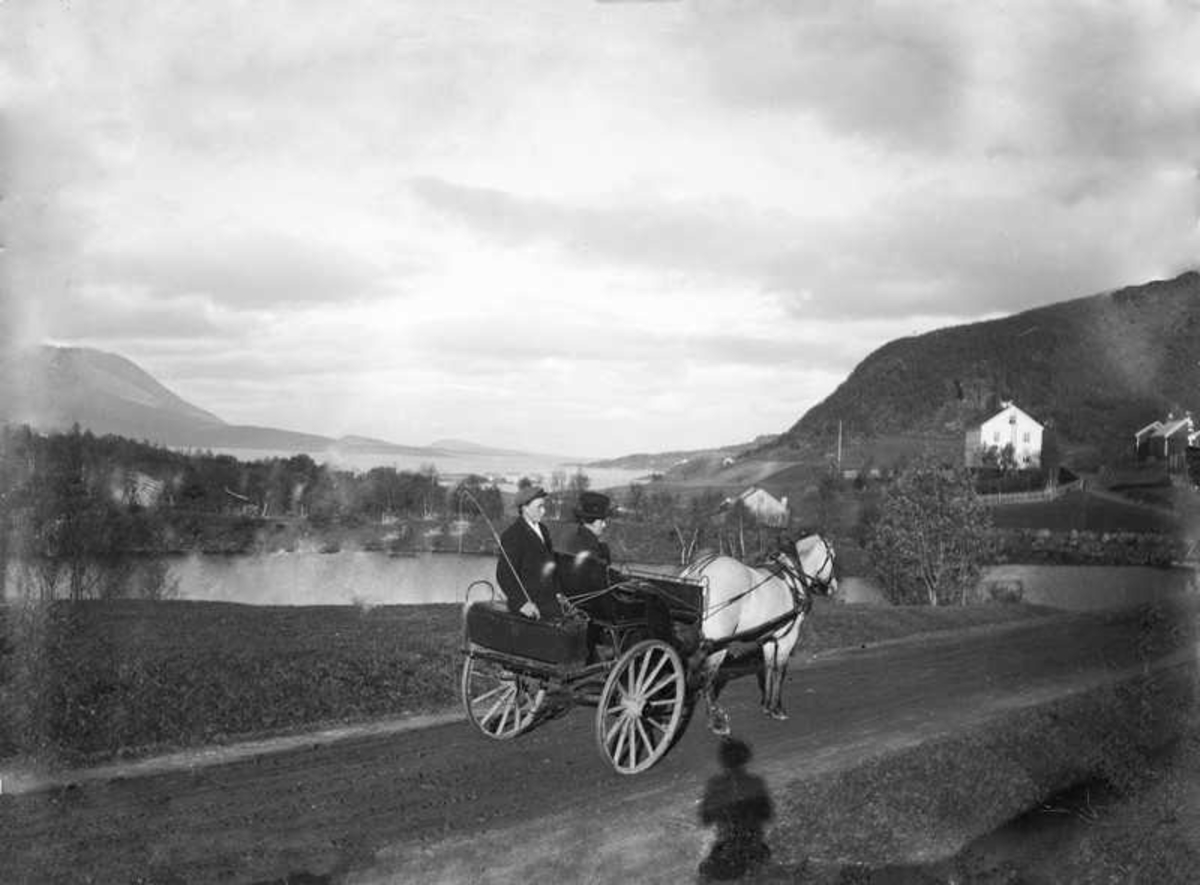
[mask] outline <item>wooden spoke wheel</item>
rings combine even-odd
[[[647,770],[667,752],[681,725],[686,697],[686,683],[683,663],[675,649],[661,640],[651,639],[636,644],[621,656],[610,671],[601,694],[596,716],[596,733],[600,751],[618,773],[632,774]]]
[[[464,663],[461,684],[464,707],[468,717],[486,736],[498,740],[507,740],[522,734],[532,726],[545,700],[546,692],[538,680],[509,670],[496,661],[468,655]]]

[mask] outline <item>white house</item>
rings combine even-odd
[[[966,466],[981,466],[984,462],[985,453],[992,449],[1000,451],[1011,445],[1017,467],[1040,467],[1044,426],[1012,403],[1006,401],[999,412],[969,430],[966,435]]]
[[[739,502],[764,525],[783,526],[787,524],[790,513],[788,506],[788,499],[786,495],[781,498],[777,498],[768,492],[755,486],[751,486],[732,498],[726,500],[726,504],[731,505],[735,502]]]

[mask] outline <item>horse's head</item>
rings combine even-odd
[[[835,570],[835,554],[832,544],[817,533],[811,533],[793,542],[787,541],[780,555],[792,561],[801,581],[808,592],[832,597],[837,591],[837,580]]]

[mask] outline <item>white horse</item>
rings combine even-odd
[[[716,701],[720,688],[716,677],[732,642],[754,642],[762,644],[762,666],[759,676],[763,712],[779,721],[788,718],[782,703],[782,687],[788,662],[798,640],[801,626],[815,595],[832,595],[837,589],[833,547],[818,534],[810,534],[777,552],[770,567],[753,568],[729,556],[706,557],[684,568],[681,577],[704,581],[707,585],[707,603],[700,630],[705,643],[713,649],[703,661],[702,685],[707,707],[709,729],[722,736],[730,733],[729,716]]]

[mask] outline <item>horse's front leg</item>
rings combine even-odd
[[[770,643],[763,646],[763,680],[759,683],[762,690],[762,708],[765,714],[776,720],[786,720],[788,717],[783,705],[782,696],[782,688],[788,662],[788,656],[781,654],[777,643]]]
[[[731,732],[728,714],[716,701],[721,687],[718,678],[718,673],[727,651],[723,650],[715,653],[705,660],[702,687],[706,705],[709,731],[719,736],[727,736]]]

